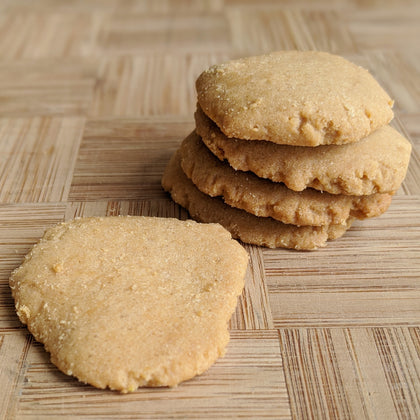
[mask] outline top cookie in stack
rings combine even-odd
[[[378,128],[389,123],[393,117],[392,107],[393,101],[372,76],[364,69],[338,56],[323,52],[307,51],[283,51],[261,56],[245,58],[214,66],[201,74],[196,83],[199,104],[206,115],[213,120],[226,136],[249,140],[264,140],[279,144],[299,146],[316,146],[328,144],[343,144],[355,142],[367,136]]]
[[[256,57],[250,57],[215,66],[202,73],[197,81],[198,105],[196,115],[196,131],[187,138],[169,164],[163,179],[163,185],[177,202],[188,209],[193,218],[207,222],[219,222],[243,241],[259,245],[300,249],[313,249],[325,245],[326,241],[341,236],[350,226],[353,219],[377,216],[387,210],[392,196],[399,187],[406,173],[411,149],[410,143],[388,124],[393,117],[392,100],[368,72],[340,57],[322,52],[284,51]]]

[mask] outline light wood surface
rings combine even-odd
[[[0,419],[88,418],[93,419],[236,418],[271,419],[420,419],[420,403],[420,3],[415,0],[319,0],[214,0],[201,1],[139,0],[1,0],[0,5]],[[414,144],[406,181],[396,195],[388,212],[379,218],[356,223],[344,237],[315,252],[306,253],[245,246],[251,256],[245,289],[230,323],[231,339],[226,355],[206,373],[173,389],[142,389],[126,395],[91,387],[61,373],[49,361],[49,356],[18,321],[8,285],[9,275],[49,225],[78,216],[132,214],[187,218],[187,213],[174,204],[160,188],[160,177],[169,157],[194,126],[195,79],[207,66],[233,58],[281,49],[317,49],[338,53],[368,68],[395,100],[395,126]]]

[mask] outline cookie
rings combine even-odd
[[[234,169],[254,172],[257,176],[277,182],[282,182],[289,188],[296,191],[301,191],[309,187],[334,194],[359,195],[369,195],[377,193],[393,193],[399,188],[407,171],[411,150],[411,143],[390,126],[382,127],[358,142],[338,146],[328,145],[313,147],[291,146],[280,145],[265,141],[250,141],[228,138],[219,129],[199,108],[196,113],[196,130],[210,150],[221,160],[226,159]]]
[[[336,195],[309,189],[298,192],[288,189],[283,183],[275,183],[269,180],[259,178],[251,172],[235,171],[226,163],[222,162],[213,155],[203,143],[197,134],[193,131],[183,142],[180,149],[182,169],[200,191],[213,197],[221,196],[226,203],[233,207],[242,209],[257,216],[273,218],[287,224],[312,226],[334,224],[343,224],[351,216],[361,219],[378,216],[387,210],[393,197],[389,194],[376,194],[365,196]]]
[[[198,102],[207,116],[214,121],[226,136],[250,140],[264,140],[280,144],[307,146],[316,146],[324,144],[344,144],[357,141],[365,137],[378,128],[389,123],[393,117],[392,107],[393,101],[368,71],[338,56],[323,52],[311,51],[281,51],[265,55],[245,58],[210,67],[199,76],[196,82]]]
[[[38,341],[42,342],[50,353],[52,362],[65,373],[100,388],[107,387],[124,392],[133,391],[139,386],[173,386],[207,370],[224,351],[229,339],[227,325],[243,287],[248,258],[246,251],[219,225],[160,218],[127,217],[99,217],[79,219],[60,224],[50,229],[26,257],[22,265],[12,273],[10,283],[18,316]]]
[[[231,232],[232,236],[248,243],[273,248],[291,248],[299,250],[312,250],[325,246],[328,239],[335,239],[343,235],[351,224],[352,218],[347,219],[346,224],[317,226],[297,226],[283,223],[268,217],[258,217],[245,211],[231,207],[223,202],[220,198],[213,198],[199,191],[182,170],[180,150],[178,150],[172,157],[165,170],[162,180],[162,187],[171,194],[173,200],[189,211],[191,217],[201,222],[212,223],[219,223]]]

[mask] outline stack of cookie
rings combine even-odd
[[[355,218],[362,219],[381,215],[389,206],[393,195],[405,177],[411,152],[411,144],[388,124],[393,117],[392,100],[367,71],[338,56],[320,52],[283,51],[262,56],[241,59],[212,67],[201,74],[197,81],[198,106],[195,116],[197,129],[186,138],[167,166],[162,182],[164,189],[170,192],[174,200],[187,209],[192,217],[203,222],[218,222],[227,228],[233,236],[245,242],[274,248],[279,247],[307,250],[325,246],[327,240],[337,238],[344,234]]]

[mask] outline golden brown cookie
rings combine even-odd
[[[293,248],[299,250],[311,250],[325,246],[328,239],[335,239],[343,235],[350,226],[352,219],[348,219],[346,224],[338,225],[310,226],[297,226],[283,223],[268,217],[258,217],[239,209],[228,206],[219,198],[213,198],[199,191],[182,170],[180,163],[181,158],[179,149],[173,156],[167,166],[162,179],[163,188],[171,194],[173,200],[188,210],[191,216],[198,221],[210,223],[219,223],[229,230],[233,236],[247,243],[274,248]]]
[[[242,291],[248,259],[246,251],[219,225],[150,217],[96,217],[75,220],[52,227],[26,257],[22,265],[12,273],[10,283],[18,316],[38,341],[42,342],[50,353],[52,362],[65,373],[100,388],[107,387],[124,392],[133,391],[139,386],[173,386],[206,370],[223,354],[229,339],[227,324],[235,308],[237,297]]]
[[[231,168],[228,163],[222,162],[213,155],[204,144],[196,133],[192,132],[183,142],[180,149],[182,169],[200,191],[213,197],[221,196],[226,203],[233,207],[242,209],[257,216],[270,217],[287,224],[315,226],[333,224],[343,224],[351,216],[361,219],[371,217],[378,216],[387,210],[393,197],[389,194],[376,194],[365,196],[336,195],[317,191],[309,188],[298,192],[289,189],[283,184],[260,178],[250,172],[236,171]]]
[[[411,150],[411,143],[390,126],[381,127],[366,138],[354,143],[337,146],[329,145],[314,147],[286,146],[264,141],[250,141],[227,138],[199,108],[196,113],[196,130],[210,150],[221,160],[226,159],[234,169],[254,172],[257,176],[277,182],[283,182],[289,188],[296,191],[301,191],[309,187],[334,194],[359,195],[368,195],[378,193],[394,193],[400,186],[407,171]]]
[[[226,136],[250,140],[264,140],[281,144],[308,146],[317,146],[323,144],[343,144],[357,141],[365,137],[378,128],[389,123],[393,116],[392,107],[393,101],[368,71],[338,56],[324,52],[310,51],[281,51],[259,56],[244,58],[213,66],[201,74],[196,82],[198,101],[207,116],[215,122]]]

